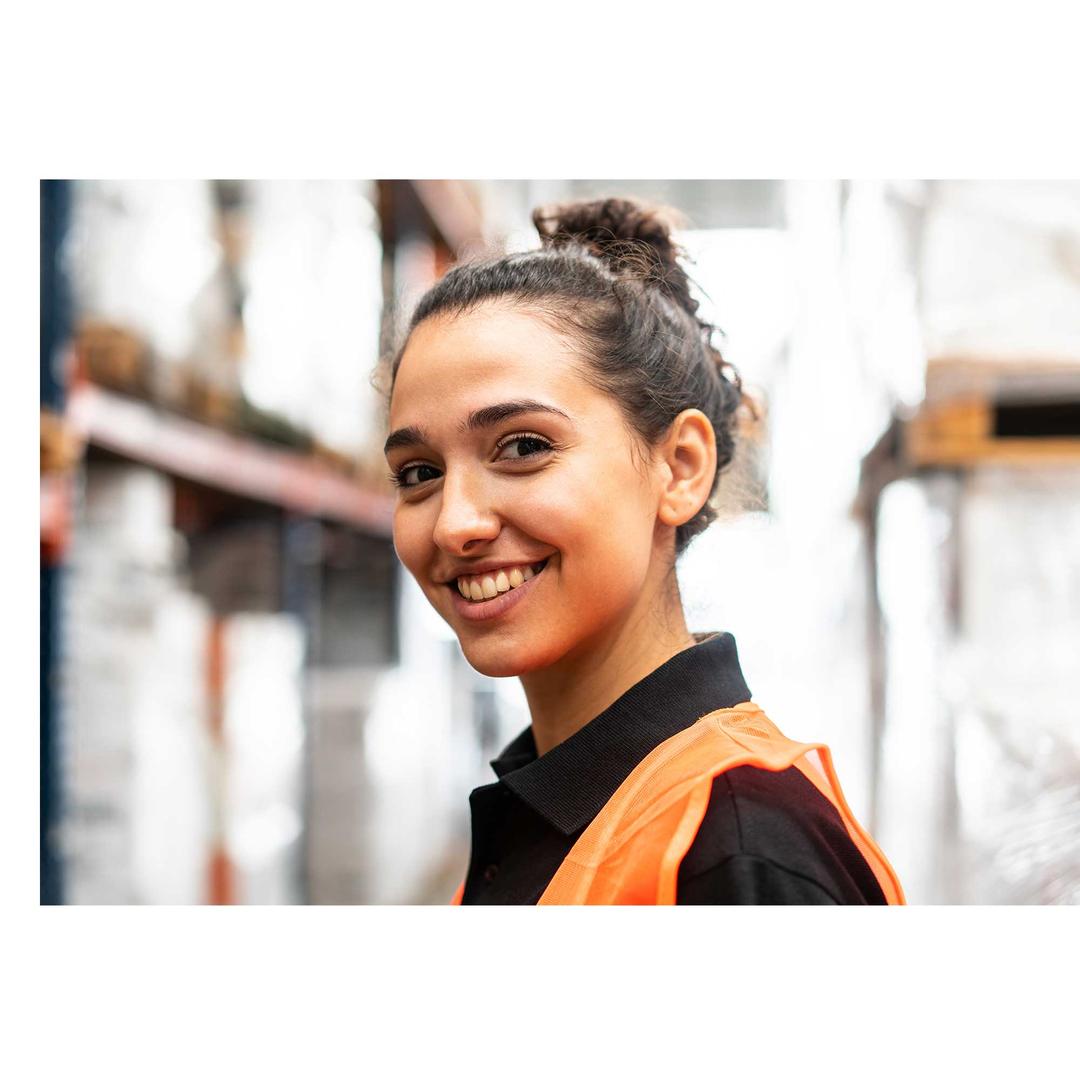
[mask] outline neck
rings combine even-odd
[[[538,754],[543,754],[574,734],[636,684],[678,653],[697,643],[687,629],[678,592],[658,626],[654,614],[636,613],[624,622],[581,644],[557,663],[521,676],[531,716],[533,733]]]

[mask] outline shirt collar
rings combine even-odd
[[[694,634],[697,644],[675,655],[635,685],[580,730],[538,758],[531,728],[520,733],[491,764],[501,783],[567,836],[584,827],[595,817],[638,763],[662,742],[709,712],[751,699],[739,665],[735,640],[730,633]]]

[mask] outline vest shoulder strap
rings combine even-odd
[[[784,737],[757,704],[748,701],[727,709],[715,710],[659,745],[637,765],[571,849],[541,897],[539,904],[674,904],[678,869],[694,839],[706,812],[714,777],[743,764],[778,772],[795,765],[838,810],[849,835],[867,861],[890,904],[904,904],[900,883],[881,851],[855,819],[845,801],[826,745],[799,743]]]

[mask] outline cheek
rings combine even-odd
[[[519,507],[514,519],[521,531],[560,551],[562,578],[581,598],[623,593],[628,587],[639,587],[650,563],[655,514],[637,474],[621,470],[609,470],[606,475],[561,475],[554,482],[536,490]]]
[[[403,507],[395,511],[393,522],[393,545],[400,561],[414,577],[420,577],[425,563],[430,557],[432,531],[430,525],[424,522],[422,515],[416,513],[415,508]]]

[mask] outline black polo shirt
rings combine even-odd
[[[632,770],[654,748],[707,713],[750,700],[732,634],[695,634],[698,644],[678,654],[636,684],[579,731],[540,757],[528,727],[491,764],[499,779],[471,793],[472,848],[462,904],[536,904],[570,848]],[[796,767],[776,772],[741,765],[716,777],[705,818],[677,876],[678,904],[849,904],[886,903],[874,874],[849,837],[837,810]]]

